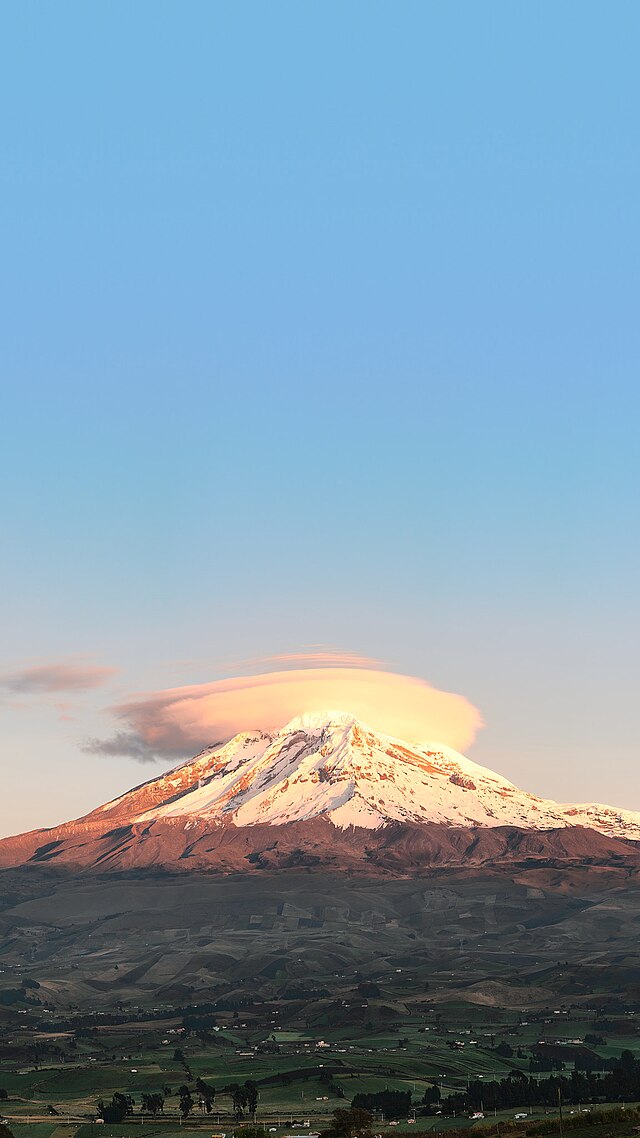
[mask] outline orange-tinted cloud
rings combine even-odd
[[[237,666],[240,669],[250,668],[254,671],[258,667],[263,672],[292,667],[304,667],[308,668],[333,666],[361,668],[374,668],[380,665],[382,661],[361,655],[322,645],[314,645],[303,651],[254,658],[240,662]]]
[[[138,758],[168,755],[188,757],[204,746],[226,740],[240,731],[257,728],[275,731],[300,713],[327,710],[349,711],[378,731],[411,741],[437,741],[463,751],[473,740],[482,722],[479,711],[463,696],[438,690],[419,678],[356,667],[322,667],[260,674],[144,694],[114,709],[127,731],[118,735],[118,753],[123,753],[122,738],[138,741],[128,752]],[[89,746],[93,752],[114,753],[109,740],[104,744],[94,742]]]
[[[15,693],[24,694],[47,694],[57,692],[75,692],[91,690],[103,685],[116,673],[116,669],[108,667],[62,663],[58,663],[23,669],[0,677],[0,686]]]

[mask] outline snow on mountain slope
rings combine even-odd
[[[186,824],[200,820],[243,827],[261,824],[278,825],[324,817],[340,828],[354,826],[375,829],[392,822],[440,823],[452,826],[513,827],[541,830],[582,825],[611,836],[640,840],[640,813],[598,805],[561,805],[522,791],[504,778],[439,744],[410,744],[375,733],[351,715],[339,711],[301,715],[272,737],[259,731],[242,733],[226,744],[212,748],[160,778],[151,781],[91,813],[83,822],[102,818],[143,822],[184,818]]]

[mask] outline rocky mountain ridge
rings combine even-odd
[[[0,841],[0,867],[29,864],[84,867],[103,871],[135,867],[196,868],[226,872],[320,864],[355,870],[413,872],[430,865],[473,865],[528,859],[633,863],[640,855],[640,814],[598,804],[559,804],[523,791],[500,775],[441,745],[408,743],[376,733],[347,712],[323,712],[300,716],[273,736],[260,731],[245,732],[152,779],[73,822]]]

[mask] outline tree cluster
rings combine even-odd
[[[225,1089],[226,1093],[230,1093],[232,1098],[232,1103],[235,1116],[239,1122],[245,1115],[245,1111],[251,1116],[255,1115],[257,1109],[258,1095],[257,1084],[252,1080],[248,1080],[243,1084],[233,1084],[229,1087]]]
[[[512,1073],[506,1078],[498,1081],[478,1080],[471,1082],[467,1091],[454,1094],[446,1098],[447,1113],[455,1111],[461,1113],[482,1109],[508,1109],[525,1105],[541,1107],[557,1107],[559,1094],[565,1104],[584,1104],[602,1102],[636,1102],[640,1100],[640,1059],[636,1059],[631,1051],[623,1051],[619,1059],[604,1061],[612,1068],[603,1074],[575,1069],[568,1075],[554,1075],[544,1079],[527,1078],[522,1072]]]
[[[352,1100],[352,1109],[362,1109],[372,1112],[381,1112],[386,1118],[393,1119],[406,1118],[411,1108],[411,1091],[395,1091],[387,1089],[374,1093],[357,1093]]]
[[[349,1109],[338,1108],[334,1111],[332,1120],[328,1128],[320,1133],[320,1138],[371,1138],[372,1114],[363,1108],[355,1108]]]
[[[164,1105],[165,1099],[163,1095],[159,1093],[143,1093],[141,1100],[141,1109],[143,1113],[151,1114],[154,1119],[158,1114],[162,1114],[164,1110]]]
[[[97,1105],[97,1115],[106,1123],[120,1123],[129,1115],[133,1113],[134,1100],[130,1096],[117,1092],[113,1095],[110,1103],[106,1103],[101,1099]]]
[[[195,1089],[199,1096],[200,1104],[207,1114],[211,1113],[213,1104],[216,1097],[216,1091],[214,1086],[205,1082],[202,1078],[197,1078],[195,1085]]]

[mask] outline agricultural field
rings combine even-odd
[[[557,886],[537,868],[517,878],[441,876],[424,880],[372,882],[304,875],[266,879],[140,880],[66,882],[51,876],[4,875],[0,904],[0,1074],[0,1112],[17,1138],[127,1138],[144,1126],[148,1138],[194,1131],[226,1134],[255,1119],[278,1134],[317,1132],[326,1127],[335,1109],[348,1107],[355,1097],[400,1091],[404,1106],[399,1118],[375,1109],[375,1132],[509,1128],[523,1112],[522,1126],[544,1125],[558,1116],[557,1104],[531,1104],[528,1081],[610,1071],[623,1054],[640,1059],[640,891],[609,892],[597,872]],[[487,1107],[481,1088],[508,1079],[516,1088],[508,1109]],[[97,1121],[100,1103],[108,1107],[116,1095],[131,1101],[120,1123]],[[621,1102],[619,1093],[610,1104],[591,1094],[591,1113]],[[567,1125],[580,1119],[581,1104],[567,1103]],[[154,1116],[142,1096],[161,1096],[162,1106]],[[463,1098],[474,1093],[475,1111]]]
[[[256,1120],[287,1132],[307,1121],[314,1130],[323,1129],[335,1109],[349,1104],[356,1095],[391,1090],[411,1093],[410,1121],[398,1118],[399,1130],[445,1129],[461,1125],[461,1119],[447,1116],[447,1098],[478,1080],[501,1080],[519,1071],[526,1075],[547,1056],[560,1056],[555,1069],[570,1071],[582,1062],[594,1070],[625,1048],[640,1056],[640,1031],[629,1032],[629,1024],[640,1027],[640,1016],[621,1015],[607,1021],[612,1034],[597,1034],[601,1015],[562,1007],[533,1013],[530,1020],[508,1008],[495,1009],[485,1021],[474,1003],[464,1009],[458,1000],[436,1002],[432,1009],[379,1024],[313,1028],[300,1022],[299,1001],[271,1001],[266,1011],[262,1005],[246,1005],[240,1013],[227,998],[222,1009],[202,1011],[200,1006],[167,1009],[149,1018],[142,1008],[119,1014],[120,1023],[109,1023],[107,1014],[44,1017],[37,1007],[5,1009],[0,1062],[0,1087],[7,1097],[0,1107],[16,1138],[76,1138],[62,1128],[94,1126],[104,1138],[123,1138],[106,1124],[96,1122],[99,1101],[109,1102],[116,1093],[132,1098],[132,1112],[123,1125],[123,1135],[141,1124],[169,1135],[173,1129],[232,1129],[240,1122],[254,1119],[234,1110],[232,1087],[249,1083],[256,1085]],[[363,997],[358,988],[377,993],[366,997],[375,1022],[377,1004],[389,1009],[402,993],[409,1000],[410,987],[400,985],[394,973],[387,985],[346,978],[334,989],[333,1002]],[[164,1100],[161,1119],[154,1119],[142,1112],[142,1095],[161,1094]],[[187,1087],[194,1103],[186,1118],[180,1116],[181,1088]],[[208,1111],[197,1093],[200,1082],[216,1091]],[[425,1114],[425,1098],[436,1089],[439,1101]],[[496,1123],[513,1119],[515,1110],[494,1112]],[[530,1119],[546,1115],[521,1102]],[[586,1046],[585,1034],[602,1042]],[[535,1077],[549,1077],[544,1067]]]

